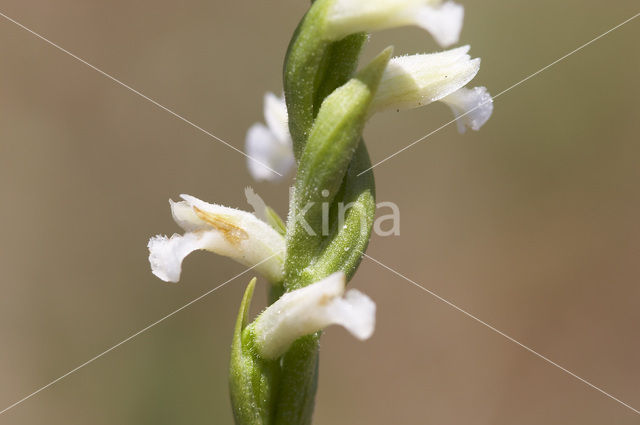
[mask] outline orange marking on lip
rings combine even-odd
[[[246,231],[230,222],[219,215],[213,214],[202,210],[194,206],[193,209],[198,217],[209,224],[217,230],[221,232],[230,243],[237,244],[242,240],[248,239],[248,235]]]
[[[319,300],[318,301],[318,305],[323,306],[327,305],[330,301],[332,301],[334,297],[331,296],[327,294],[323,294]]]

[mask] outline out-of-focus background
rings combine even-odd
[[[496,99],[494,115],[482,131],[459,135],[453,124],[376,168],[379,200],[397,202],[401,211],[401,236],[373,238],[368,254],[636,408],[640,408],[640,225],[640,84],[640,17]],[[0,16],[0,341],[0,410],[241,272],[243,266],[205,252],[187,258],[181,283],[165,284],[148,270],[146,243],[152,234],[177,232],[166,201],[183,193],[248,210],[242,191],[249,184],[282,215],[286,213],[288,179],[278,184],[253,183],[246,170],[245,158]],[[369,260],[364,261],[352,284],[376,300],[378,325],[372,340],[358,343],[341,328],[331,328],[324,336],[315,424],[638,424],[636,414]],[[288,40],[308,4],[301,0],[226,2],[205,0],[161,1],[4,0],[0,11],[241,149],[247,127],[262,119],[262,93],[281,90],[281,65]],[[0,424],[232,424],[226,381],[230,337],[247,275],[232,282],[0,416]],[[639,12],[637,1],[489,1],[465,1],[466,21],[460,42],[472,44],[471,55],[482,58],[482,68],[473,85],[486,85],[494,95]],[[415,111],[375,115],[364,133],[374,162],[378,161],[451,120],[450,110],[436,103]],[[425,32],[411,28],[374,33],[365,57],[392,43],[400,54],[438,50]],[[263,283],[253,309],[257,312],[265,303]]]

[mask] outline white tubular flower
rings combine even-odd
[[[297,338],[314,333],[332,324],[337,324],[346,328],[352,335],[361,340],[367,339],[372,335],[375,325],[375,304],[369,297],[354,289],[345,292],[346,279],[343,272],[336,272],[328,277],[306,287],[287,293],[261,313],[252,325],[255,338],[256,347],[260,355],[267,359],[275,359],[281,356]]]
[[[150,239],[148,246],[150,254],[149,259],[153,273],[162,280],[169,282],[176,282],[180,279],[182,261],[187,255],[196,250],[206,250],[232,258],[247,266],[253,266],[271,282],[281,282],[283,275],[283,266],[285,245],[284,238],[269,225],[247,212],[214,204],[210,204],[188,195],[181,195],[183,201],[177,202],[170,201],[172,215],[177,224],[185,231],[184,235],[175,234],[170,237],[159,235]]]
[[[428,0],[337,0],[330,8],[327,18],[328,23],[327,33],[330,38],[336,40],[356,32],[366,32],[410,25],[417,25],[428,31],[441,46],[445,47],[457,42],[461,31],[464,15],[464,7],[451,1]]]
[[[383,75],[371,107],[371,113],[387,109],[394,109],[401,110],[419,107],[441,99],[458,90],[474,78],[480,67],[480,58],[473,59],[468,55],[469,45],[437,53],[412,55],[392,58]]]
[[[440,100],[449,106],[457,119],[457,125],[459,133],[464,133],[468,127],[476,131],[480,129],[487,121],[490,117],[493,111],[493,99],[485,87],[476,87],[472,89],[462,88]]]
[[[260,123],[253,124],[247,132],[245,144],[248,157],[247,162],[249,172],[255,180],[278,180],[288,173],[295,163],[292,148],[292,140],[288,130],[287,111],[285,102],[283,97],[278,98],[272,93],[266,93],[264,99],[264,114],[266,126]],[[281,174],[276,174],[272,170]]]

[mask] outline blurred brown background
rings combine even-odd
[[[459,135],[452,125],[377,168],[378,200],[396,202],[401,208],[401,237],[373,238],[369,254],[630,404],[640,409],[640,284],[640,190],[640,84],[640,17],[497,99],[493,116],[481,132]],[[0,410],[242,271],[240,264],[203,252],[188,258],[180,284],[164,284],[149,272],[146,244],[150,235],[179,231],[170,216],[167,199],[183,193],[248,210],[242,188],[251,184],[266,201],[285,215],[288,183],[255,185],[246,171],[245,158],[0,17],[0,235]],[[360,344],[340,328],[329,329],[323,340],[320,386],[315,424],[638,424],[638,415],[366,259],[353,283],[378,302],[378,326],[373,339]],[[1,11],[241,149],[247,127],[262,118],[262,93],[281,90],[281,64],[289,37],[308,4],[302,0],[235,2],[187,1],[4,0]],[[232,424],[226,378],[230,339],[236,311],[249,276],[244,276],[0,416],[0,424]],[[495,94],[640,11],[636,1],[469,1],[461,43],[472,43],[471,55],[482,57],[482,68],[473,85],[485,85]],[[450,110],[440,104],[404,113],[375,116],[365,132],[372,158],[378,161],[450,120]],[[375,33],[366,57],[393,43],[398,54],[438,50],[428,35],[414,28]],[[254,306],[256,311],[265,303],[262,292]]]

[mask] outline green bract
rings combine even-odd
[[[333,201],[344,181],[345,196],[355,188],[348,187],[347,183],[353,185],[357,180],[352,178],[345,181],[345,175],[360,141],[362,132],[368,113],[368,109],[392,51],[388,48],[355,77],[334,91],[323,101],[299,162],[297,178],[291,195],[289,219],[286,237],[287,256],[285,262],[285,287],[290,290],[302,286],[301,275],[306,267],[321,258],[319,251],[326,236],[325,232],[322,228],[322,204]],[[337,270],[329,269],[320,274],[325,276]],[[353,270],[344,270],[349,274]]]
[[[280,367],[277,361],[261,359],[255,352],[252,342],[251,335],[242,335],[247,326],[249,309],[256,282],[255,278],[249,283],[242,300],[233,336],[230,366],[230,389],[231,401],[235,420],[237,424],[250,425],[265,425],[272,424],[275,416],[275,408],[277,400]]]

